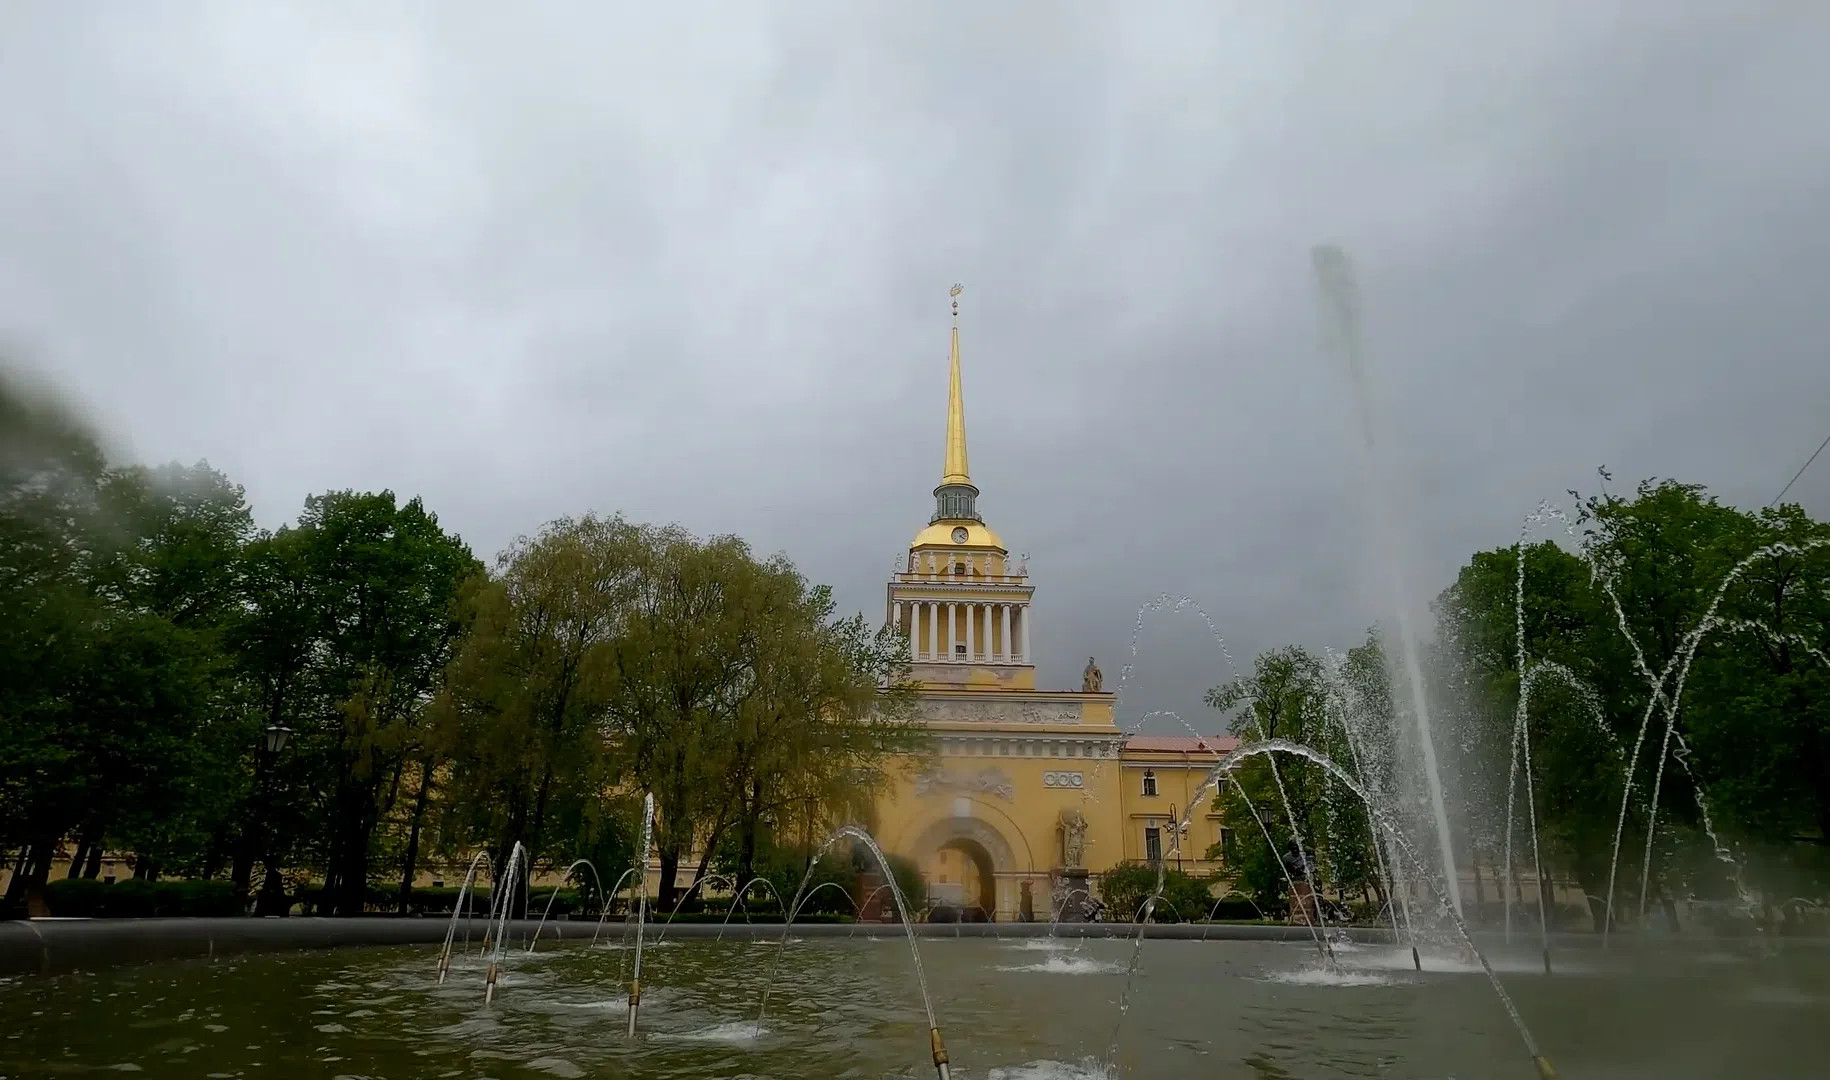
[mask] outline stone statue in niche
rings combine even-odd
[[[1103,676],[1093,657],[1089,657],[1087,665],[1083,671],[1083,693],[1097,693],[1102,692]]]
[[[1023,553],[1019,559],[1015,573],[1017,577],[1027,577],[1027,553]]]
[[[1062,836],[1063,867],[1069,869],[1078,869],[1084,866],[1087,824],[1083,814],[1078,807],[1070,807],[1060,811],[1059,824]]]

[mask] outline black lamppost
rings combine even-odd
[[[256,901],[255,915],[285,915],[290,906],[285,902],[284,889],[272,843],[272,798],[271,765],[289,743],[294,732],[290,727],[276,723],[267,726],[264,731],[264,752],[258,759],[262,775],[260,785],[264,809],[263,822],[267,829],[267,850],[263,858],[266,868],[262,887]]]

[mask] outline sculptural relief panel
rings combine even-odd
[[[925,699],[919,705],[920,718],[925,722],[1004,724],[1075,725],[1082,722],[1079,704],[1050,704],[1035,702],[975,701],[956,701]]]

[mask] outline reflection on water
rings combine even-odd
[[[117,1070],[176,1077],[693,1078],[857,1078],[930,1076],[925,1028],[904,942],[814,938],[787,944],[767,1026],[755,1028],[756,1007],[773,942],[671,940],[644,963],[643,1037],[629,1042],[615,948],[560,946],[509,958],[494,1006],[482,1005],[483,961],[475,952],[455,958],[446,984],[436,983],[436,948],[345,950],[175,962],[0,983],[0,1077]],[[1478,976],[1449,969],[1453,956],[1410,972],[1408,950],[1343,949],[1344,972],[1324,971],[1306,943],[1149,941],[1118,1063],[1123,1075],[1155,1078],[1532,1077],[1503,1014]],[[1794,945],[1768,957],[1715,945],[1654,951],[1572,951],[1562,963],[1578,975],[1541,976],[1531,953],[1501,958],[1509,987],[1564,1076],[1688,1080],[1729,1076],[1820,1078],[1830,1049],[1830,947]],[[922,941],[940,1021],[961,1080],[1079,1080],[1100,1076],[1130,943],[1105,940],[1046,943],[944,938]]]

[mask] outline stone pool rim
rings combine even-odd
[[[306,949],[443,943],[449,918],[386,916],[328,917],[185,917],[106,919],[56,918],[0,921],[0,975],[47,974],[76,969],[90,970],[163,960]],[[1246,923],[1152,923],[1141,927],[1147,939],[1311,942],[1313,933],[1304,926]],[[1033,938],[1050,936],[1047,923],[918,923],[914,928],[920,938]],[[781,935],[782,923],[664,923],[650,922],[649,934],[664,932],[672,938],[772,938]],[[903,933],[899,923],[808,923],[794,924],[796,938],[852,938],[862,933],[875,937]],[[1141,928],[1131,923],[1061,923],[1054,928],[1055,935],[1066,938],[1134,938]],[[542,932],[542,941],[575,942],[591,937],[596,920],[550,920]],[[1355,943],[1386,944],[1393,940],[1389,928],[1357,927],[1345,931]],[[485,919],[460,920],[458,935],[480,940]],[[511,937],[533,934],[538,920],[512,920]],[[623,919],[606,922],[603,935],[621,937]]]

